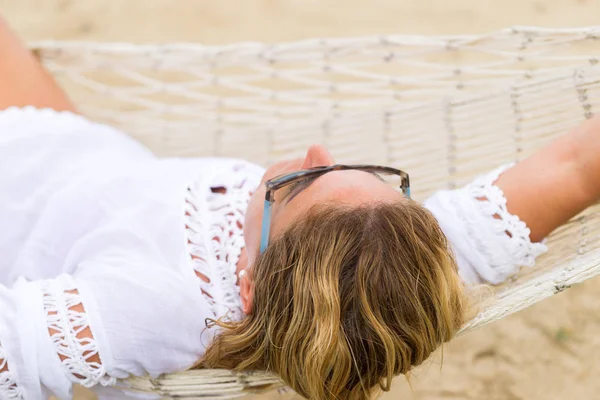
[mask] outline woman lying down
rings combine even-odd
[[[124,398],[124,394],[108,388],[121,378],[174,372],[196,367],[272,371],[299,394],[310,399],[369,399],[390,388],[391,379],[422,363],[438,346],[451,339],[464,322],[467,308],[465,284],[482,282],[499,283],[544,252],[543,237],[600,198],[600,119],[592,119],[519,164],[496,169],[458,190],[437,192],[422,205],[411,200],[408,173],[383,166],[340,166],[322,146],[310,146],[304,158],[285,161],[264,169],[243,160],[218,158],[160,159],[121,132],[80,117],[67,97],[1,21],[0,24],[0,255],[0,399],[36,400],[52,394],[62,399],[71,398],[73,383],[91,387],[107,397]],[[387,175],[400,175],[401,191],[382,182]]]

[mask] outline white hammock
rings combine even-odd
[[[380,163],[410,171],[414,197],[419,200],[438,189],[455,187],[502,163],[520,159],[600,110],[600,27],[581,29],[553,30],[534,28],[513,28],[486,35],[430,37],[404,35],[306,41],[276,45],[251,43],[214,47],[186,44],[150,45],[47,42],[34,44],[43,63],[55,74],[84,113],[94,119],[115,125],[165,156],[234,156],[265,164],[302,154],[309,143],[324,142],[340,161]],[[486,306],[462,331],[468,331],[515,312],[600,273],[600,208],[592,207],[552,234],[548,241],[551,251],[531,268],[498,288],[496,301]],[[281,385],[275,377],[261,373],[239,374],[221,370],[199,370],[152,379],[134,378],[125,383],[141,392],[155,392],[166,398],[230,398]]]

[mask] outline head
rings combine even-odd
[[[231,323],[216,321],[223,329],[208,349],[202,361],[205,367],[245,370],[266,370],[276,373],[295,391],[310,399],[367,399],[379,390],[389,390],[392,377],[407,373],[422,362],[440,345],[451,338],[462,325],[465,305],[463,288],[445,238],[433,216],[425,209],[369,173],[351,170],[330,172],[321,176],[290,198],[273,204],[270,241],[265,253],[259,254],[263,202],[265,195],[263,184],[256,192],[246,213],[245,236],[250,267],[240,284],[245,320]],[[330,154],[322,146],[311,146],[305,158],[275,164],[265,174],[264,181],[287,172],[335,163]]]

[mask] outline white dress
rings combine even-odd
[[[43,399],[52,394],[61,399],[69,399],[74,382],[89,387],[111,386],[119,379],[135,375],[156,375],[188,369],[200,358],[215,332],[205,329],[205,318],[225,316],[235,320],[242,316],[235,267],[244,244],[241,227],[244,212],[252,192],[258,185],[264,169],[241,160],[208,158],[202,159],[156,159],[147,149],[120,132],[68,112],[11,108],[0,113],[0,399]],[[456,253],[461,275],[467,282],[487,281],[496,284],[517,270],[519,265],[533,265],[536,256],[546,250],[544,245],[530,242],[527,226],[506,211],[504,196],[494,184],[500,169],[459,190],[438,192],[424,203],[438,219]],[[197,272],[209,277],[210,284],[198,278]],[[82,304],[84,313],[72,309]]]

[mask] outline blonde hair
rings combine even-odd
[[[447,242],[434,217],[425,209],[413,201],[402,201],[396,204],[370,204],[358,207],[344,207],[329,205],[315,207],[273,241],[251,269],[254,286],[253,310],[244,320],[237,322],[212,321],[223,329],[205,353],[200,365],[209,368],[225,368],[239,370],[267,370],[278,374],[282,380],[299,394],[310,399],[368,399],[382,390],[389,391],[393,376],[406,373],[424,361],[438,346],[452,338],[462,324],[465,310],[465,297],[454,259],[449,251]]]

